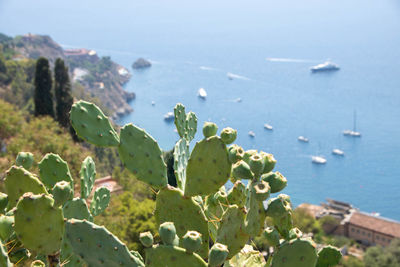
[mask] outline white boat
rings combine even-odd
[[[154,106],[155,105],[155,101],[151,101],[151,105]]]
[[[312,67],[309,69],[313,72],[328,71],[335,71],[340,69],[338,65],[333,63],[329,61],[324,62],[326,63],[322,63]]]
[[[234,100],[235,102],[239,103],[243,100],[240,98],[238,98]]]
[[[255,133],[253,131],[249,131],[248,134],[250,137],[254,138],[255,137]]]
[[[309,139],[303,136],[299,136],[298,139],[298,141],[306,143],[310,142],[309,141]]]
[[[356,111],[354,111],[353,120],[353,130],[344,130],[343,133],[344,136],[357,137],[361,137],[361,133],[357,131],[356,130]]]
[[[235,76],[234,75],[234,74],[228,72],[227,75],[227,76],[229,80],[233,80]]]
[[[319,164],[326,164],[327,161],[324,157],[320,156],[312,156],[312,163]]]
[[[342,150],[338,149],[333,149],[332,152],[332,154],[340,156],[344,156],[344,152]]]
[[[206,99],[207,95],[207,93],[204,88],[200,88],[198,91],[198,96],[203,99]]]
[[[173,112],[169,112],[164,115],[164,120],[166,121],[170,121],[174,120],[174,114]]]
[[[268,130],[273,130],[273,127],[269,124],[265,123],[267,124],[264,124],[264,128]]]

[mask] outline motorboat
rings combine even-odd
[[[233,76],[235,75],[231,73],[227,73],[227,76],[229,80],[233,80],[235,76]]]
[[[151,105],[154,106],[155,106],[155,101],[151,101]]]
[[[255,137],[255,133],[253,131],[249,131],[248,134],[250,137],[254,138]]]
[[[173,112],[169,112],[164,115],[164,120],[168,122],[173,121],[174,119],[174,114]]]
[[[355,137],[361,137],[361,133],[357,131],[356,130],[356,119],[357,115],[355,110],[354,112],[353,119],[353,130],[344,130],[343,133],[344,136]]]
[[[299,136],[298,139],[298,141],[306,143],[310,142],[309,141],[309,139],[303,136]]]
[[[332,152],[332,154],[339,156],[344,156],[344,152],[342,150],[338,149],[333,149]]]
[[[273,130],[273,127],[269,124],[265,123],[267,124],[264,124],[264,128],[268,130]]]
[[[240,98],[236,98],[234,101],[238,103],[242,102],[242,99]]]
[[[203,99],[206,99],[207,95],[207,93],[204,88],[200,88],[198,91],[198,96]]]
[[[324,157],[320,156],[312,156],[312,163],[317,164],[326,164],[327,160]]]
[[[319,64],[310,68],[310,69],[312,72],[329,71],[335,71],[340,69],[338,65],[329,61],[326,61],[326,62]]]

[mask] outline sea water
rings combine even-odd
[[[144,57],[152,61],[152,68],[132,72],[132,77],[125,90],[136,92],[136,99],[131,104],[135,111],[120,120],[120,124],[132,122],[146,129],[159,143],[162,149],[170,150],[178,139],[173,123],[166,123],[162,118],[179,101],[200,118],[196,142],[202,138],[201,128],[204,121],[215,121],[221,129],[228,126],[237,129],[239,134],[236,143],[247,149],[258,149],[273,153],[278,162],[276,168],[288,178],[288,185],[284,192],[290,195],[295,205],[305,202],[317,204],[328,198],[349,202],[366,212],[378,212],[384,216],[400,220],[400,7],[398,0],[328,1],[315,0],[293,1],[282,0],[218,1],[134,1],[76,0],[60,1],[0,0],[0,32],[12,35],[29,33],[48,34],[56,41],[68,47],[82,47],[94,49],[102,56],[111,56],[113,60],[129,68],[138,57]],[[336,63],[342,68],[337,72],[311,73],[309,68],[328,59]],[[342,130],[353,129],[353,111],[357,112],[357,130],[362,133],[361,139],[342,136]],[[322,155],[328,160],[326,165],[311,164],[311,155]],[[204,88],[208,95],[206,101],[197,97],[198,88]],[[335,156],[330,153],[336,147],[346,152],[344,157]],[[309,137],[310,143],[300,143],[296,138],[301,135]],[[262,127],[266,122],[274,127],[273,131],[267,131]],[[249,131],[256,133],[254,139],[248,136]],[[231,72],[232,80],[226,74]]]

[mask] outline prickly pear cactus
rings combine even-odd
[[[189,147],[189,143],[185,138],[181,138],[175,145],[173,154],[174,156],[174,171],[177,182],[177,187],[184,191],[184,187],[186,182],[186,169],[188,162],[190,154]]]
[[[90,209],[91,209],[91,213],[94,217],[100,214],[108,207],[110,200],[110,190],[105,187],[100,187],[95,190],[91,204]]]
[[[195,114],[193,112],[185,113],[185,108],[182,104],[178,103],[175,107],[174,109],[174,113],[175,117],[174,122],[176,126],[177,131],[181,138],[184,138],[189,142],[193,139],[196,133],[197,129],[197,118]]]
[[[98,146],[103,147],[118,146],[119,142],[119,137],[108,119],[104,114],[97,106],[92,103],[80,100],[72,105],[70,116],[71,124],[75,130],[78,136],[82,138],[88,142]]]
[[[12,267],[13,265],[10,261],[8,257],[8,255],[5,249],[4,250],[4,246],[0,239],[0,266],[8,267]]]
[[[4,213],[4,211],[8,204],[8,195],[1,192],[0,193],[0,214],[3,213]]]
[[[28,170],[30,169],[34,162],[34,157],[32,153],[28,152],[19,152],[16,158],[16,164],[17,166],[21,166],[25,169]]]
[[[254,250],[252,246],[250,245],[245,245],[243,249],[232,258],[224,263],[224,267],[243,267],[241,266],[250,267],[268,267],[263,255],[258,251]]]
[[[60,206],[64,205],[66,201],[71,200],[73,197],[73,188],[72,188],[70,183],[65,181],[61,181],[57,183],[56,183],[53,188],[52,190],[52,194],[55,201],[55,206]]]
[[[336,248],[331,246],[327,246],[323,248],[318,252],[318,258],[316,267],[327,267],[336,266],[340,261],[342,256],[340,251]]]
[[[7,240],[10,238],[14,231],[13,227],[14,225],[14,217],[12,216],[0,215],[0,240]]]
[[[59,155],[51,153],[47,153],[39,163],[39,169],[40,177],[45,186],[50,189],[54,187],[57,182],[64,181],[68,182],[73,186],[73,182],[67,162],[62,159]]]
[[[130,170],[138,179],[149,184],[151,186],[159,189],[167,185],[167,167],[163,160],[161,150],[159,147],[157,142],[144,130],[132,124],[127,124],[121,129],[120,138],[120,144],[118,149],[121,160],[126,168]]]
[[[63,211],[64,217],[68,219],[72,218],[79,219],[85,219],[90,221],[94,220],[90,212],[85,200],[81,198],[74,198],[74,199],[67,201],[63,207]]]
[[[316,247],[315,243],[307,239],[293,239],[295,240],[286,241],[279,246],[276,252],[273,256],[271,267],[306,267],[315,266],[317,261],[317,254]]]
[[[136,266],[145,267],[144,263],[137,257],[131,254],[126,246],[116,237],[103,227],[84,220],[71,219],[66,222],[66,236],[73,249],[74,253],[87,263],[90,266],[105,266],[109,267],[130,266],[134,267]]]
[[[94,185],[96,173],[95,164],[93,160],[89,155],[82,163],[80,171],[81,191],[81,198],[85,198],[84,199],[88,198],[91,193],[92,190]]]

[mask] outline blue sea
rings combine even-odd
[[[171,149],[178,138],[173,124],[164,122],[163,117],[178,101],[197,114],[199,121],[198,141],[202,138],[201,127],[205,120],[216,122],[221,129],[229,125],[240,132],[236,143],[247,149],[258,149],[273,153],[278,162],[276,168],[288,178],[288,185],[284,192],[290,195],[295,205],[305,202],[317,204],[329,198],[347,201],[366,212],[378,212],[383,216],[400,220],[400,2],[396,0],[324,0],[282,1],[262,0],[236,1],[219,0],[187,1],[87,0],[83,1],[23,0],[0,0],[0,32],[12,35],[31,33],[46,34],[65,46],[95,49],[102,56],[108,56],[130,69],[133,75],[131,80],[126,86],[126,90],[136,92],[137,98],[131,103],[135,112],[119,120],[121,124],[132,122],[146,129],[165,150]],[[328,59],[336,63],[342,68],[337,72],[311,74],[309,68]],[[146,57],[154,63],[150,69],[135,71],[129,67],[139,57]],[[353,128],[353,112],[357,111],[357,130],[362,133],[361,139],[342,136],[342,130]],[[311,164],[311,155],[323,155],[328,160],[326,165]],[[209,93],[205,102],[197,97],[198,88],[203,88]],[[344,157],[335,156],[330,153],[336,147],[346,152]],[[296,138],[301,135],[309,137],[310,143],[300,143]],[[266,122],[274,127],[273,131],[263,130]],[[233,80],[227,79],[227,73],[235,74]],[[248,137],[248,131],[254,131],[255,138]]]

